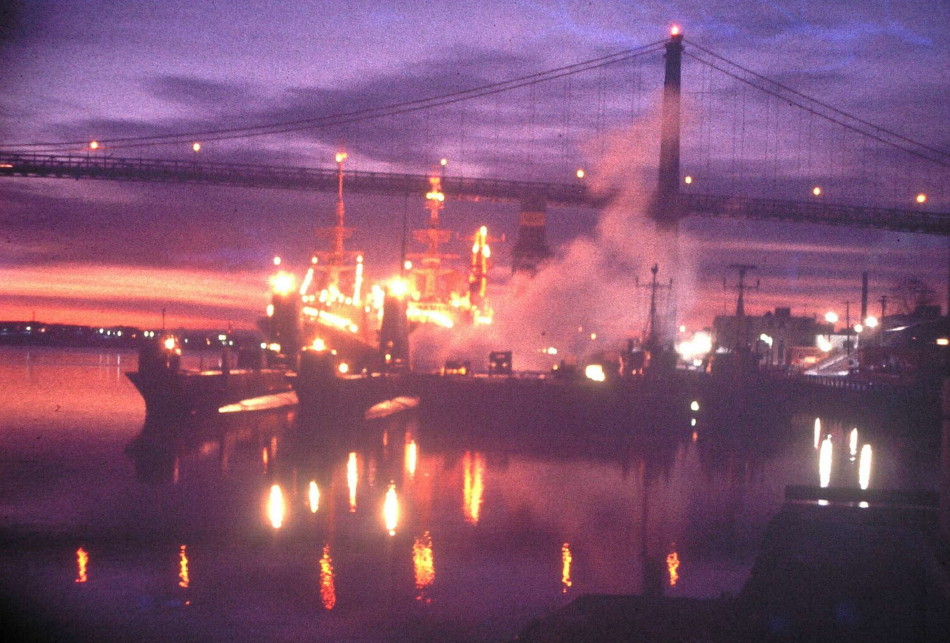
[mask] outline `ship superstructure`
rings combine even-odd
[[[267,318],[261,325],[267,336],[274,339],[273,350],[292,358],[301,349],[329,350],[346,356],[348,363],[359,368],[368,368],[378,351],[378,332],[382,310],[382,288],[368,288],[365,283],[363,252],[346,249],[345,241],[352,236],[353,229],[345,226],[344,178],[343,163],[347,156],[343,151],[335,155],[338,171],[338,185],[335,215],[332,226],[317,229],[316,234],[324,250],[315,250],[310,259],[310,263],[300,280],[294,273],[282,269],[280,258],[274,258],[278,271],[271,279],[271,303],[268,307]]]
[[[382,303],[380,294],[365,287],[363,252],[345,249],[345,241],[351,237],[353,230],[345,225],[344,179],[343,164],[347,156],[345,152],[338,152],[335,159],[338,167],[338,186],[334,226],[317,230],[317,236],[325,241],[326,250],[315,252],[298,291],[301,302],[301,329],[303,346],[326,347],[351,354],[357,352],[368,354],[377,351],[378,332]]]
[[[442,227],[441,215],[445,199],[440,175],[434,173],[429,177],[430,189],[426,195],[427,227],[414,231],[414,239],[425,246],[424,251],[407,255],[406,267],[408,271],[406,313],[410,324],[432,324],[446,328],[452,328],[459,324],[489,324],[493,318],[487,295],[488,272],[491,265],[491,253],[487,228],[483,226],[474,234],[470,266],[467,276],[464,270],[452,267],[452,263],[459,261],[460,255],[446,252],[442,249],[452,238],[452,232]]]
[[[362,252],[346,249],[346,242],[354,232],[345,225],[344,181],[343,164],[347,154],[337,153],[338,187],[334,225],[317,230],[325,250],[315,252],[299,284],[293,274],[281,270],[272,279],[272,302],[268,309],[268,318],[262,325],[266,335],[279,338],[274,345],[275,350],[289,356],[301,349],[327,350],[340,356],[340,364],[359,371],[409,363],[409,332],[422,326],[450,329],[466,325],[491,323],[492,313],[488,297],[488,274],[491,267],[491,239],[484,225],[472,237],[472,252],[467,267],[459,255],[444,250],[453,239],[453,232],[442,227],[441,214],[445,199],[440,174],[431,175],[425,201],[427,226],[414,232],[413,238],[424,246],[421,251],[404,256],[400,276],[378,283],[371,283],[364,274],[364,256]]]

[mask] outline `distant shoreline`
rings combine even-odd
[[[217,349],[223,346],[242,347],[260,345],[261,335],[258,331],[241,330],[229,331],[225,330],[159,329],[142,329],[130,326],[93,326],[69,324],[52,324],[36,321],[0,321],[0,346],[39,346],[88,348],[92,347],[137,350],[145,339],[153,335],[172,334],[179,338],[185,349]]]

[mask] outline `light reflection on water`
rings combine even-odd
[[[816,485],[818,432],[833,445],[830,485],[859,486],[873,444],[875,467],[868,484],[874,487],[933,488],[936,477],[868,426],[802,413],[779,426],[721,426],[698,409],[694,424],[620,435],[594,430],[576,437],[544,432],[551,427],[527,427],[524,436],[490,431],[455,436],[429,428],[411,416],[359,426],[329,427],[285,411],[234,415],[221,422],[184,422],[175,426],[143,424],[143,406],[131,385],[115,374],[119,358],[86,353],[23,359],[23,352],[3,351],[0,376],[31,403],[0,397],[0,436],[2,440],[4,533],[33,533],[30,548],[8,544],[0,553],[0,578],[23,578],[28,568],[44,608],[91,622],[119,622],[121,612],[135,609],[143,622],[162,625],[171,634],[188,622],[187,634],[213,640],[249,640],[249,632],[292,632],[308,638],[391,638],[391,632],[422,635],[430,631],[479,639],[507,639],[533,619],[585,593],[646,593],[706,597],[741,589],[768,521],[781,507],[786,484]],[[276,487],[282,500],[279,529],[262,514],[262,506]],[[99,593],[59,600],[63,583],[98,588]],[[389,526],[382,512],[390,488],[398,504],[398,524]],[[55,405],[81,406],[64,421],[56,417]],[[39,452],[26,437],[56,437]],[[185,619],[168,605],[201,609]],[[310,617],[319,610],[334,618],[317,622]],[[852,461],[852,435],[860,456]]]

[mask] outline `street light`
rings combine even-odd
[[[832,324],[836,324],[839,320],[839,317],[836,312],[832,311],[828,311],[824,317],[826,321]]]
[[[852,351],[852,345],[851,338],[852,330],[850,320],[850,300],[845,302],[846,308],[846,351],[848,356],[850,356]]]

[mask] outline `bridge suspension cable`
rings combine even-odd
[[[870,122],[778,82],[719,55],[690,40],[684,39],[691,47],[701,51],[704,55],[697,55],[685,49],[683,54],[693,59],[764,93],[778,98],[828,121],[866,137],[927,161],[946,167],[950,167],[950,151],[939,149]],[[739,72],[728,69],[724,65],[732,67]],[[704,56],[720,61],[714,62]]]
[[[435,108],[510,91],[520,88],[539,84],[624,62],[662,50],[665,39],[635,48],[539,72],[471,88],[424,98],[310,118],[259,125],[191,131],[182,133],[110,138],[99,139],[98,143],[112,149],[154,146],[186,143],[199,139],[203,141],[214,141],[258,137],[342,125]],[[88,145],[88,140],[81,141],[35,142],[12,144],[0,144],[0,149],[41,149],[52,151]]]

